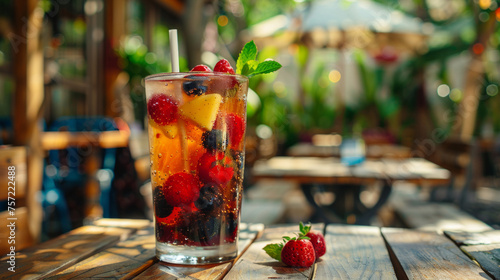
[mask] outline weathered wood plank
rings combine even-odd
[[[145,270],[156,262],[155,255],[155,242],[154,227],[150,227],[146,229],[141,229],[130,238],[104,250],[52,276],[44,279],[82,279],[99,278],[116,279],[131,278]]]
[[[463,250],[470,256],[477,261],[482,268],[491,276],[495,279],[500,279],[500,245],[498,242],[497,244],[485,245],[461,246],[462,251]]]
[[[106,218],[102,218],[93,222],[93,225],[97,226],[106,227],[117,227],[121,228],[140,229],[144,229],[149,227],[153,227],[153,223],[150,221],[146,219],[118,219]]]
[[[500,230],[488,230],[490,231],[478,232],[467,232],[459,231],[461,232],[453,231],[445,231],[444,233],[458,245],[483,245],[496,244],[500,244]]]
[[[378,227],[364,226],[352,226],[330,225],[326,228],[325,240],[327,245],[327,251],[317,264],[316,273],[316,279],[396,279],[396,275],[390,260],[385,244]]]
[[[267,255],[263,249],[263,247],[270,243],[277,243],[282,242],[282,236],[286,235],[291,236],[296,232],[298,232],[298,226],[278,226],[265,229],[262,236],[254,242],[235,264],[233,268],[229,272],[225,278],[233,280],[242,279],[244,280],[249,279],[307,279],[312,278],[316,264],[309,268],[295,268],[289,267],[273,259]],[[314,225],[313,229],[322,232],[323,230],[323,225]]]
[[[446,230],[451,231],[457,231],[480,232],[493,229],[491,227],[467,213],[462,211],[452,204],[440,203],[432,203],[424,201],[406,201],[394,202],[393,200],[392,204],[398,214],[408,227],[420,230],[431,231],[436,231],[440,233]]]
[[[0,260],[0,271],[3,272],[2,279],[40,279],[51,275],[76,263],[117,242],[121,239],[127,238],[135,230],[129,229],[110,228],[93,226],[84,226],[52,240],[43,243],[37,246],[30,247],[16,254],[16,262],[15,273],[6,273],[9,266],[6,256]]]
[[[235,261],[220,264],[216,264],[201,266],[193,266],[169,264],[160,262],[156,263],[133,279],[176,279],[180,278],[195,279],[215,279],[222,279],[226,273],[230,270],[234,262]],[[252,242],[264,229],[264,224],[246,224],[242,223],[240,226],[240,231],[238,244],[239,256],[241,256]]]
[[[500,279],[500,230],[491,230],[489,231],[473,233],[467,232],[452,232],[446,231],[445,234],[457,244],[465,252],[481,266],[488,274],[496,279]]]
[[[411,279],[492,279],[483,271],[458,248],[455,244],[445,237],[437,233],[411,230],[388,228],[383,228],[382,233],[389,246],[390,251],[394,257],[392,260],[396,268],[400,268],[403,270],[396,269],[397,278]]]

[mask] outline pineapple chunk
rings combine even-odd
[[[178,133],[178,127],[177,123],[167,125],[163,125],[163,126],[158,124],[151,119],[149,119],[149,124],[153,127],[163,132],[163,134],[167,137],[171,139],[175,138]]]
[[[221,104],[222,96],[218,94],[206,94],[198,97],[182,105],[179,109],[180,115],[186,118],[191,120],[201,127],[207,130],[211,131],[217,116],[220,104]]]

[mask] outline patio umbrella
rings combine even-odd
[[[392,62],[403,53],[411,55],[423,53],[427,50],[427,38],[433,30],[432,24],[423,22],[418,18],[409,16],[391,7],[367,0],[321,0],[310,2],[303,7],[290,14],[277,16],[255,26],[246,32],[247,39],[253,39],[259,46],[270,46],[285,47],[295,42],[300,42],[311,48],[332,48],[341,51],[356,48],[365,50],[378,60]],[[338,85],[339,92],[338,96],[339,122],[342,122],[344,87],[344,82],[340,81]],[[338,71],[343,72],[345,65],[345,58],[342,54],[338,64]],[[303,101],[303,93],[301,92],[298,97]]]
[[[417,53],[425,51],[426,39],[432,29],[431,25],[423,23],[420,19],[412,17],[390,7],[372,1],[326,0],[312,2],[302,10],[296,13],[296,20],[291,22],[296,26],[289,26],[296,31],[305,43],[311,44],[315,47],[330,47],[342,49],[351,47],[364,49],[370,51],[376,51],[389,46],[400,52],[406,52]]]
[[[257,44],[262,45],[286,46],[293,42],[300,41],[311,47],[344,49],[349,48],[359,48],[371,51],[378,51],[388,46],[399,52],[419,53],[426,50],[426,39],[433,29],[432,24],[423,22],[418,18],[411,17],[390,7],[374,2],[366,0],[321,0],[312,2],[288,15],[280,15],[260,23],[243,32],[243,36],[255,40]]]

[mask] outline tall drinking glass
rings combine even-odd
[[[182,264],[198,264],[224,262],[235,258],[237,254],[238,229],[241,205],[244,161],[244,143],[246,124],[246,99],[248,87],[248,77],[219,73],[190,72],[158,74],[146,77],[145,81],[148,117],[148,129],[151,164],[151,177],[155,218],[156,254],[160,261]]]

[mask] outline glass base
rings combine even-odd
[[[236,243],[213,246],[202,246],[204,247],[191,246],[173,245],[156,241],[156,256],[160,261],[169,263],[178,264],[192,265],[209,264],[226,262],[235,259],[238,252]]]

